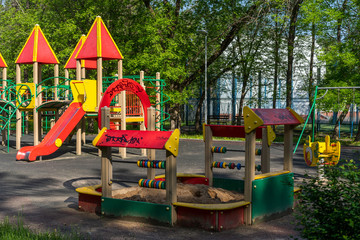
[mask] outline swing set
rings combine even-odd
[[[315,136],[315,123],[316,101],[323,99],[330,89],[331,90],[337,89],[338,93],[337,100],[337,108],[339,108],[340,104],[340,90],[345,89],[352,89],[353,91],[352,98],[352,102],[350,106],[350,132],[351,138],[353,135],[354,125],[354,121],[353,112],[354,114],[355,89],[360,89],[360,86],[344,87],[320,87],[316,86],[314,95],[314,99],[310,110],[307,118],[305,122],[299,138],[293,153],[295,153],[297,149],[310,117],[312,112],[313,113],[312,126],[312,138],[311,138],[314,142]],[[336,123],[336,119],[338,119],[338,117],[339,111],[335,111],[333,115],[334,124]],[[317,126],[318,129],[320,129],[320,111],[318,111]],[[318,91],[319,90],[325,90],[325,92],[321,97],[317,97]],[[338,121],[338,125],[339,137],[340,139],[340,135],[341,131],[340,132],[341,123],[342,122]]]

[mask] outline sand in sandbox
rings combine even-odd
[[[200,184],[195,185],[178,183],[177,186],[177,202],[209,204],[224,203],[228,203],[240,201],[244,199],[244,194],[237,193],[220,188],[215,188]],[[138,201],[149,202],[153,203],[164,204],[166,200],[166,189],[157,189],[137,187],[131,187],[113,191],[113,198],[129,200]]]

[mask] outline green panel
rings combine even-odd
[[[253,220],[259,217],[265,217],[274,214],[280,213],[292,208],[294,199],[294,190],[293,173],[289,173],[266,178],[254,180],[252,184],[253,187],[252,192],[252,218]]]
[[[218,188],[222,188],[231,191],[235,191],[241,193],[245,192],[244,191],[244,181],[242,180],[229,179],[221,178],[213,178],[213,186]]]
[[[169,205],[157,204],[145,202],[125,200],[121,199],[107,198],[103,197],[101,206],[102,212],[105,215],[111,216],[128,217],[137,217],[146,218],[157,221],[163,223],[171,224],[171,206]]]

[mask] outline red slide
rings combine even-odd
[[[38,156],[42,156],[49,155],[55,152],[58,148],[55,143],[57,139],[61,139],[61,145],[82,118],[84,116],[85,112],[82,107],[82,103],[76,102],[71,104],[68,108],[62,115],[56,123],[51,129],[40,144],[35,146],[27,146],[22,148],[17,152],[16,159],[19,160],[24,160],[35,161]]]

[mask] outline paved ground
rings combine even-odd
[[[221,239],[288,239],[292,236],[298,236],[293,224],[294,218],[290,215],[271,221],[250,226],[244,226],[233,230],[221,232],[210,232],[201,230],[178,227],[170,227],[160,226],[99,216],[82,212],[77,209],[77,194],[74,188],[96,184],[100,182],[100,159],[97,155],[97,150],[89,144],[94,136],[88,136],[88,143],[83,148],[83,155],[75,156],[75,142],[61,148],[59,152],[48,157],[44,157],[42,161],[30,162],[15,161],[16,150],[11,148],[10,153],[6,153],[6,147],[0,148],[0,188],[1,192],[0,199],[0,220],[7,216],[15,221],[20,214],[26,225],[34,229],[42,231],[53,230],[68,232],[74,229],[90,239]],[[195,173],[204,173],[204,143],[199,140],[181,140],[180,145],[181,152],[178,157],[178,172]],[[135,167],[130,164],[114,165],[114,178],[132,180],[137,180],[141,177],[146,176],[146,170]],[[296,180],[300,181],[306,171],[315,175],[315,169],[306,166],[302,156],[302,148],[294,156],[294,171]],[[282,145],[274,143],[271,149],[271,170],[282,170]],[[243,177],[244,171],[235,171],[216,169],[215,175],[224,177],[239,178]],[[359,150],[355,148],[343,148],[342,158],[359,160]],[[243,153],[230,152],[217,160],[237,160],[244,161]],[[235,149],[244,149],[244,143],[227,141],[216,144]],[[140,152],[136,150],[128,150],[130,159],[138,159]],[[23,144],[32,144],[32,136],[24,136]],[[156,153],[160,160],[165,158],[165,153],[160,151]],[[14,138],[11,138],[11,146],[15,146]]]

